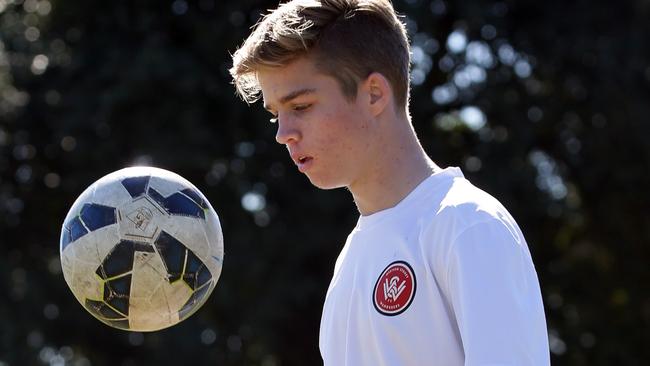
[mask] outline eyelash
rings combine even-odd
[[[311,108],[311,104],[300,104],[293,107],[293,111],[300,112],[307,110],[310,106]],[[278,117],[277,115],[273,115],[273,116],[269,121],[272,123],[277,123],[278,119]]]

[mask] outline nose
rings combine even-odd
[[[301,139],[301,132],[297,129],[295,125],[286,120],[282,121],[281,118],[278,118],[278,127],[275,138],[278,143],[286,145],[297,142]]]

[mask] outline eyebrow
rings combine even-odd
[[[305,88],[303,89],[299,89],[292,92],[284,96],[279,100],[281,105],[285,104],[294,99],[298,97],[303,95],[315,93],[317,89],[313,88]],[[265,103],[263,107],[267,110],[271,110],[271,106]]]

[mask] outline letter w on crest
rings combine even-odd
[[[406,286],[406,281],[402,281],[398,286],[399,276],[393,276],[390,280],[386,279],[383,285],[384,294],[384,298],[393,302],[395,302],[404,290]]]

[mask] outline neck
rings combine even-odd
[[[373,150],[369,152],[369,163],[357,180],[347,188],[351,191],[360,214],[366,216],[393,207],[401,201],[424,180],[440,168],[428,157],[419,142],[409,120],[405,119],[385,123],[385,133],[380,133]]]

